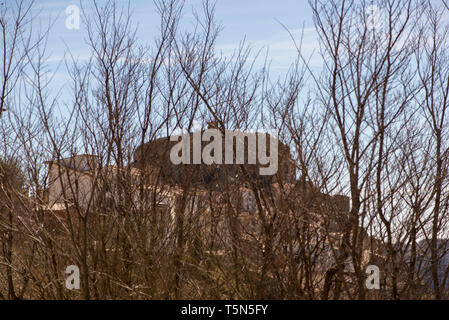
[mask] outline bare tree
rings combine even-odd
[[[274,79],[266,56],[263,66],[257,64],[263,52],[253,52],[243,41],[229,57],[215,50],[221,28],[214,18],[215,6],[206,0],[199,10],[193,10],[193,24],[186,26],[182,18],[186,8],[180,0],[154,2],[161,21],[156,39],[143,43],[132,20],[132,8],[111,0],[101,4],[95,1],[82,11],[91,59],[79,62],[69,50],[64,66],[70,78],[70,100],[63,100],[51,90],[52,77],[48,70],[44,36],[36,36],[31,26],[33,4],[17,1],[1,11],[3,53],[1,106],[0,143],[0,223],[2,252],[0,264],[0,298],[11,299],[360,299],[447,298],[449,268],[443,264],[447,256],[447,109],[449,92],[447,50],[447,27],[443,18],[445,8],[415,0],[377,1],[384,20],[373,26],[367,10],[373,1],[310,1],[324,67],[316,73],[297,42],[298,55],[285,76]],[[169,157],[175,142],[169,138],[201,135],[207,128],[248,133],[257,129],[277,129],[279,142],[279,170],[273,177],[257,175],[258,164],[172,164]],[[367,290],[365,269],[368,264],[376,264],[382,271],[381,291]],[[78,265],[81,272],[81,291],[64,289],[66,266]],[[194,157],[192,145],[188,155]]]

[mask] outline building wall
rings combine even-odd
[[[93,176],[87,173],[77,171],[55,163],[51,163],[49,170],[49,206],[54,208],[58,207],[61,208],[65,200],[69,203],[73,203],[76,201],[81,207],[86,208],[93,193]]]

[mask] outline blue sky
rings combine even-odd
[[[297,40],[303,33],[302,52],[306,58],[315,53],[310,61],[310,66],[318,71],[323,63],[317,53],[318,49],[317,35],[313,26],[312,13],[307,0],[215,0],[216,6],[215,15],[216,21],[222,25],[223,29],[218,39],[216,49],[230,55],[244,38],[252,48],[254,53],[263,48],[268,49],[268,58],[270,62],[272,75],[283,77],[297,56],[296,48],[289,34],[280,23],[286,26]],[[80,30],[70,30],[66,28],[66,8],[71,5],[81,6],[79,0],[68,1],[64,0],[35,0],[37,20],[44,25],[52,18],[54,23],[47,45],[48,62],[51,70],[64,61],[64,55],[69,49],[76,59],[89,59],[89,51],[85,43],[86,31],[82,23]],[[152,0],[129,0],[133,13],[134,23],[138,24],[138,37],[144,43],[151,43],[158,33],[159,18]],[[201,10],[201,0],[185,0],[184,22],[193,21],[192,9]],[[53,84],[56,92],[69,81],[68,75],[62,64],[55,75]],[[91,0],[81,0],[81,5],[88,9],[91,4]],[[118,4],[127,5],[128,1],[117,0]],[[259,59],[259,67],[263,62],[264,56]],[[433,0],[439,4],[441,0]],[[100,5],[105,0],[99,0]]]
[[[281,5],[279,1],[267,0],[217,0],[216,5],[216,20],[224,27],[217,42],[217,49],[229,54],[238,47],[240,41],[244,39],[251,45],[255,52],[261,48],[268,48],[273,71],[280,73],[287,70],[290,64],[294,61],[296,52],[294,45],[289,35],[278,21],[287,26],[294,34],[299,35],[303,25],[310,32],[305,46],[313,49],[316,39],[313,33],[311,13],[307,1],[289,0],[283,0]],[[83,59],[88,57],[89,53],[84,40],[86,34],[82,24],[80,30],[70,30],[65,27],[65,21],[67,17],[66,8],[71,5],[79,5],[79,1],[56,1],[36,0],[38,20],[44,24],[50,19],[55,20],[48,43],[49,63],[56,64],[62,60],[65,52],[69,49],[75,57]],[[153,38],[157,36],[159,21],[153,2],[148,0],[130,0],[130,4],[133,11],[134,22],[139,25],[139,39],[143,42],[151,42]],[[200,9],[201,0],[186,0],[184,19],[193,21],[192,8]],[[89,6],[88,0],[81,3]],[[62,72],[57,77],[64,77]],[[122,1],[125,6],[127,1]]]
[[[304,0],[220,0],[210,2],[215,4],[215,19],[223,27],[217,42],[216,49],[229,56],[236,50],[243,39],[250,45],[255,55],[261,48],[268,49],[268,56],[272,76],[281,78],[285,75],[297,56],[296,48],[289,34],[281,24],[285,25],[291,32],[299,38],[304,28],[303,52],[308,56],[317,49],[317,40],[313,25],[312,16],[308,1]],[[89,50],[85,42],[86,34],[85,27],[81,21],[80,30],[66,28],[67,7],[74,5],[88,9],[91,5],[91,0],[74,0],[70,1],[60,0],[35,0],[35,21],[45,26],[51,20],[53,24],[47,44],[47,64],[53,75],[49,92],[50,96],[58,95],[59,106],[63,108],[66,103],[71,104],[73,93],[71,93],[71,80],[64,64],[64,56],[69,51],[77,59],[82,60],[90,58]],[[141,42],[151,44],[158,33],[160,22],[153,0],[130,0],[130,4],[134,21],[138,26],[138,37]],[[185,0],[184,14],[183,18],[185,23],[194,22],[193,10],[201,10],[202,0]],[[265,56],[265,50],[256,63],[256,67],[263,67]],[[126,6],[128,1],[117,0],[118,5]],[[318,68],[321,61],[316,59],[315,63]],[[105,0],[98,0],[101,5]]]

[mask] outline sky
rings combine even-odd
[[[267,49],[270,65],[271,75],[283,77],[297,57],[297,50],[290,34],[294,36],[297,41],[302,37],[301,51],[304,56],[310,58],[309,65],[312,69],[318,70],[323,65],[318,53],[319,48],[317,36],[313,23],[312,13],[308,0],[215,0],[215,19],[223,28],[217,41],[216,50],[230,56],[243,39],[253,48],[253,54],[260,49]],[[83,7],[88,11],[92,0],[35,0],[36,6],[34,12],[36,21],[44,26],[51,20],[53,24],[47,44],[48,66],[55,72],[52,85],[55,92],[65,92],[70,79],[64,65],[64,55],[70,52],[76,59],[83,60],[89,59],[89,50],[86,44],[86,31],[82,21],[79,29],[69,29],[66,25],[69,14],[65,11],[71,6]],[[152,0],[129,0],[133,21],[138,27],[137,36],[142,43],[151,43],[158,34],[158,29],[160,21],[154,4]],[[185,7],[183,21],[189,23],[194,21],[192,10],[201,10],[202,0],[185,0]],[[259,68],[263,65],[265,53],[258,59]],[[128,0],[117,0],[118,5],[128,5]],[[106,0],[98,0],[100,4]],[[441,0],[431,0],[437,2]]]
[[[295,36],[300,36],[304,27],[305,35],[303,46],[309,53],[313,52],[317,42],[313,27],[311,12],[306,0],[283,0],[281,6],[279,1],[269,0],[216,0],[215,20],[223,27],[217,42],[216,50],[230,55],[244,38],[256,53],[261,48],[268,50],[272,71],[279,74],[285,73],[296,57],[296,51],[295,46],[288,33],[281,24],[286,26]],[[69,29],[65,26],[68,15],[65,10],[72,5],[80,7],[80,1],[54,1],[36,0],[36,19],[44,25],[51,19],[54,22],[47,45],[48,62],[54,66],[63,61],[64,55],[68,50],[78,59],[88,59],[89,51],[85,43],[86,31],[81,21],[80,29]],[[138,24],[138,36],[141,41],[150,43],[158,35],[159,18],[156,12],[156,8],[151,0],[130,0],[130,6],[133,11],[134,23]],[[185,7],[184,22],[193,21],[192,9],[201,9],[201,0],[185,0]],[[64,80],[67,76],[62,70],[56,75],[56,79]],[[89,1],[82,0],[81,4],[84,8],[89,6]],[[119,4],[127,5],[127,1],[118,1]]]

